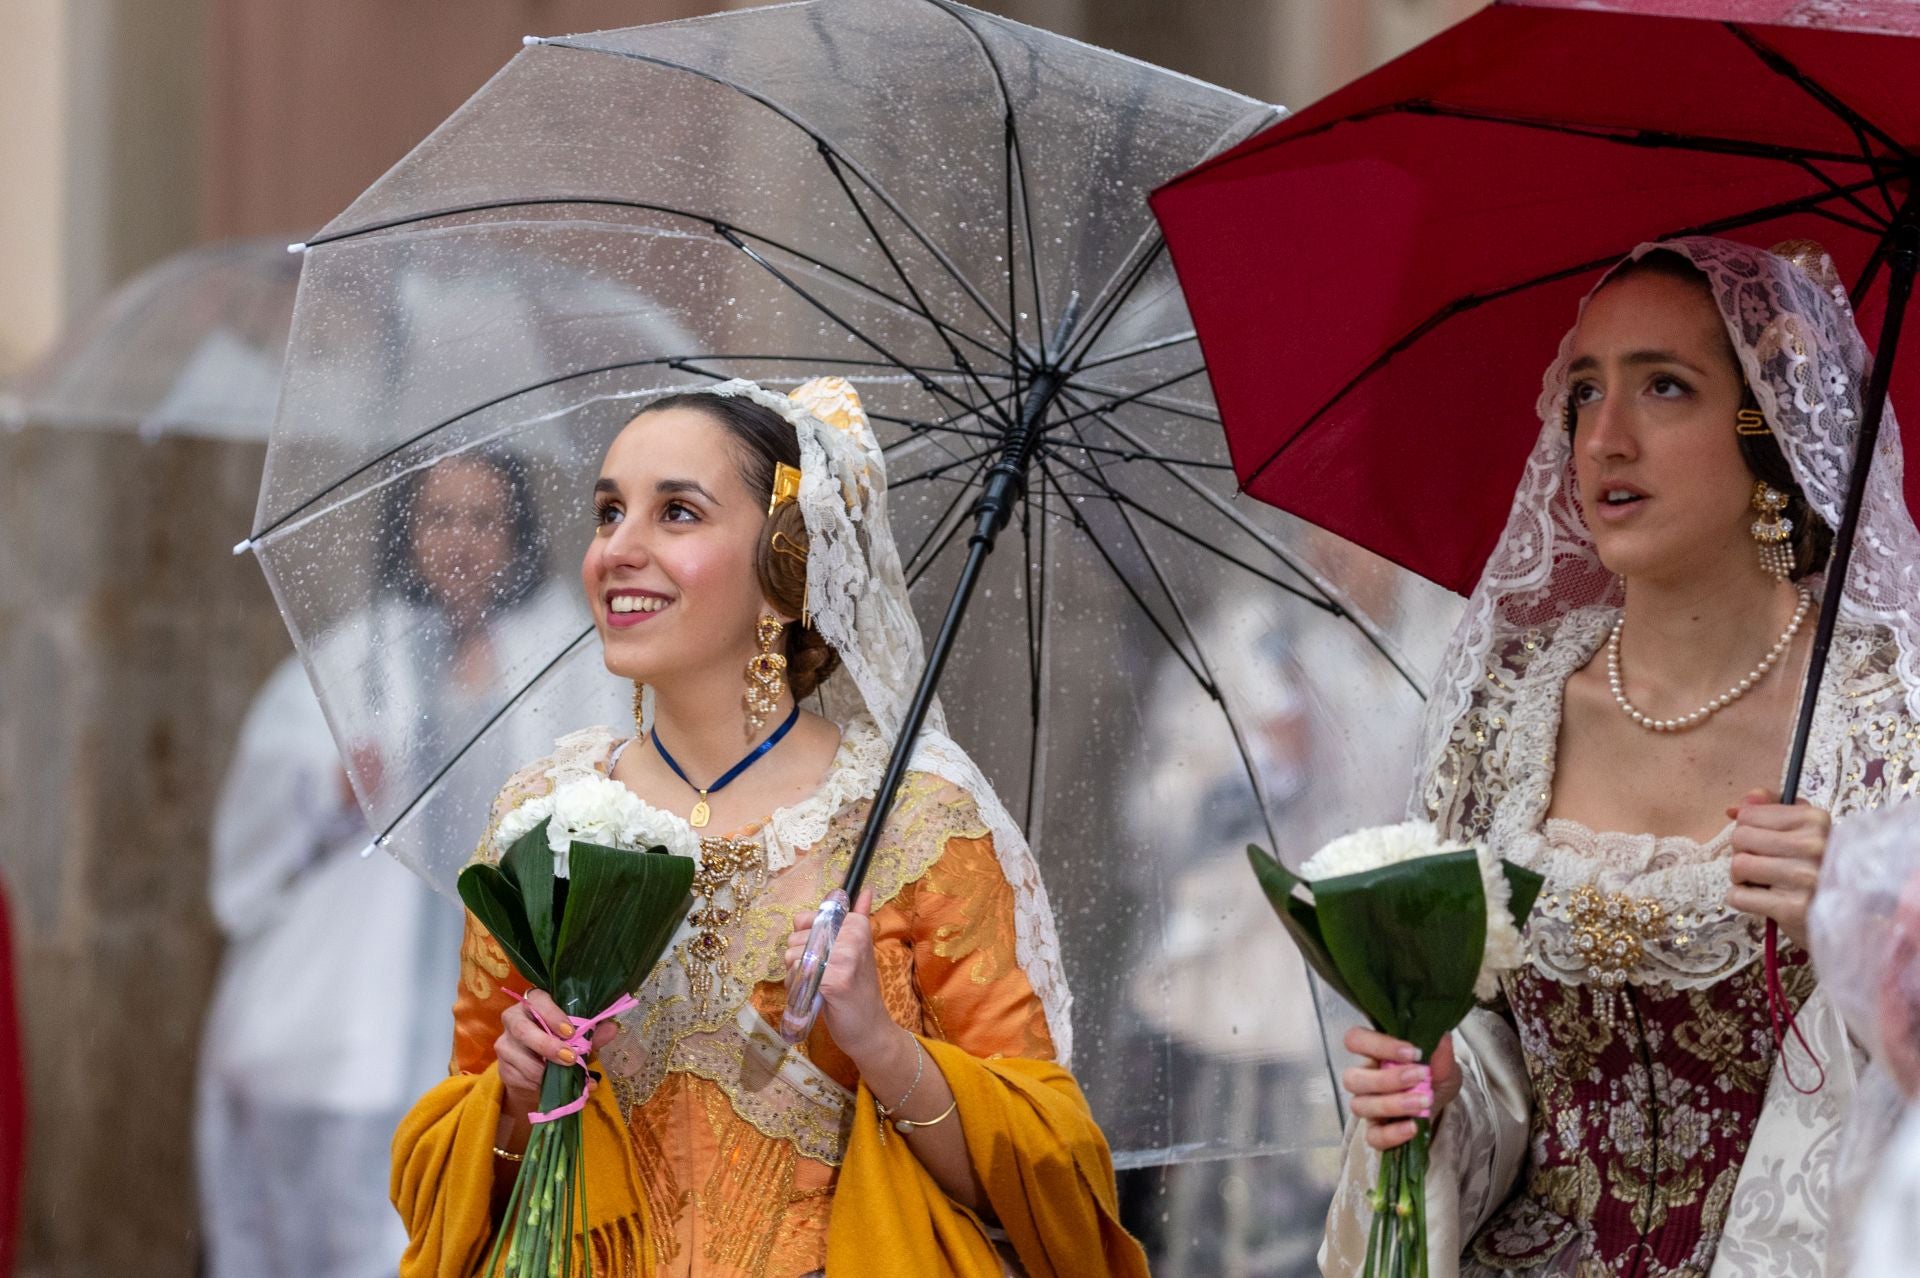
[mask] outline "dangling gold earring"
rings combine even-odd
[[[746,695],[748,731],[749,736],[759,732],[766,720],[778,707],[780,699],[785,690],[785,673],[788,664],[786,656],[777,649],[785,634],[785,624],[773,617],[763,614],[757,621],[756,634],[760,650],[747,664],[746,673],[747,689]]]
[[[1764,571],[1778,580],[1787,581],[1791,577],[1795,557],[1789,543],[1794,526],[1792,520],[1781,516],[1789,503],[1788,495],[1761,481],[1755,485],[1751,504],[1760,517],[1751,525],[1751,535],[1758,545],[1760,563]]]
[[[641,681],[635,680],[633,687],[633,715],[637,736],[644,738],[649,734],[649,726],[646,713],[646,685]]]

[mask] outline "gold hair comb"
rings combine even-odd
[[[783,462],[776,464],[774,479],[768,509],[769,516],[781,504],[797,500],[800,492],[801,480],[801,473],[799,469]]]

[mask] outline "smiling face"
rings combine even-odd
[[[1749,533],[1754,476],[1740,454],[1734,418],[1741,405],[1743,383],[1729,339],[1705,283],[1648,271],[1608,283],[1590,300],[1576,332],[1569,371],[1573,425],[1572,446],[1578,495],[1603,565],[1624,577],[1680,581],[1706,574],[1761,570]]]
[[[662,687],[716,673],[723,665],[732,679],[755,650],[755,620],[767,607],[758,582],[754,558],[766,524],[766,496],[752,493],[741,473],[740,459],[724,427],[696,408],[670,407],[642,413],[626,426],[608,450],[595,491],[596,532],[582,563],[583,586],[604,644],[606,665],[614,674]]]

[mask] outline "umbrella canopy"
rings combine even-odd
[[[1257,836],[1301,857],[1323,836],[1398,812],[1398,795],[1320,781],[1406,766],[1419,696],[1405,672],[1435,654],[1450,609],[1407,575],[1264,507],[1240,502],[1181,296],[1142,193],[1277,116],[1274,109],[1122,57],[934,0],[816,0],[651,27],[536,42],[308,246],[287,372],[253,537],[384,845],[444,887],[479,839],[487,795],[558,732],[623,718],[628,690],[607,675],[574,576],[601,452],[638,405],[661,393],[743,375],[781,388],[829,372],[858,385],[888,456],[890,516],[925,627],[938,620],[966,548],[970,506],[1019,421],[1035,424],[1034,457],[1002,551],[985,569],[943,685],[948,722],[1029,832],[1057,914],[1075,1003],[1077,1064],[1124,1165],[1327,1142],[1338,1128],[1310,986],[1284,941],[1241,946],[1234,921],[1252,894],[1210,895],[1198,871]],[[513,522],[541,526],[538,574],[496,592],[496,677],[456,691],[453,630],[390,584],[413,553],[403,506],[450,460],[509,456],[522,475]],[[1195,1058],[1268,1064],[1298,1083],[1230,1107],[1230,1071],[1203,1090],[1182,1065]],[[1202,1003],[1189,997],[1232,971],[1250,997]]]
[[[1562,5],[1502,1],[1157,192],[1152,203],[1168,231],[1246,491],[1352,539],[1462,594],[1470,591],[1500,533],[1534,435],[1540,374],[1597,275],[1640,242],[1687,234],[1722,234],[1763,246],[1799,237],[1821,241],[1858,292],[1861,329],[1871,342],[1883,316],[1891,225],[1912,202],[1920,153],[1920,99],[1910,88],[1920,53],[1920,14],[1912,6],[1693,0]],[[1896,398],[1920,388],[1920,353],[1910,343],[1892,381]],[[1920,466],[1908,467],[1909,502],[1920,492]]]
[[[0,424],[131,430],[148,439],[171,435],[263,441],[273,420],[299,268],[282,238],[214,244],[172,256],[123,285],[65,339],[0,395]]]

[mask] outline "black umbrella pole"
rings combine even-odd
[[[1872,460],[1884,414],[1902,328],[1920,262],[1920,206],[1910,200],[1891,234],[1890,271],[1886,308],[1866,390],[1863,414],[1839,525],[1835,531],[1824,590],[1798,716],[1782,784],[1781,803],[1792,804],[1797,800],[1807,747],[1839,612]]]
[[[1866,400],[1839,525],[1835,531],[1822,602],[1789,755],[1782,782],[1781,803],[1796,803],[1808,743],[1837,621],[1873,455],[1883,419],[1904,318],[1920,263],[1920,206],[1910,199],[1891,231],[1890,272],[1886,307],[1866,391]],[[1789,1035],[1799,1038],[1810,1059],[1813,1051],[1798,1031],[1779,976],[1779,933],[1777,920],[1769,918],[1765,925],[1764,954],[1767,1003],[1776,1043],[1784,1058]],[[1824,1086],[1825,1068],[1814,1058],[1817,1082],[1807,1089],[1787,1069],[1787,1083],[1802,1094],[1811,1094]]]
[[[1020,420],[988,476],[971,514],[975,524],[967,555],[940,628],[931,647],[925,669],[907,711],[842,887],[828,896],[818,912],[799,965],[790,980],[788,1001],[780,1027],[781,1037],[790,1044],[799,1042],[809,1031],[819,1007],[818,988],[836,936],[860,890],[905,774],[979,575],[1022,494],[1027,473],[1040,439],[1040,422],[1067,379],[1060,372],[1046,368],[1031,383]]]

